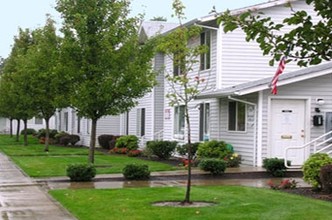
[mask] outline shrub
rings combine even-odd
[[[274,184],[272,180],[271,180],[267,183],[271,188],[272,189],[276,190],[283,189],[295,189],[297,186],[298,182],[294,181],[296,180],[289,179],[285,179],[281,181],[279,185],[278,184]]]
[[[36,135],[37,133],[38,132],[34,129],[32,128],[28,128],[26,129],[27,135]],[[20,134],[23,135],[25,130],[22,130]]]
[[[46,129],[39,129],[36,135],[38,139],[39,138],[40,139],[42,137],[46,137]],[[50,139],[54,139],[56,135],[57,133],[58,135],[58,131],[55,129],[50,129],[49,132],[49,137]]]
[[[214,175],[218,175],[224,173],[225,169],[226,169],[226,165],[225,161],[224,161],[220,159],[212,158],[207,158],[209,159],[204,159],[200,161],[199,166],[201,170],[207,171]]]
[[[114,135],[112,140],[110,141],[109,142],[109,148],[111,149],[115,148],[116,143],[117,139],[121,137],[120,135]]]
[[[284,161],[284,159],[274,158],[265,158],[263,161],[263,168],[264,168],[270,173],[274,176],[277,177],[282,177],[284,176],[287,169],[285,166]],[[287,161],[287,163],[290,167],[291,162],[289,161]]]
[[[134,150],[138,149],[138,144],[139,138],[134,135],[125,135],[127,136],[122,136],[120,137],[116,140],[115,147],[120,148],[127,148],[129,150]]]
[[[70,140],[70,144],[74,146],[76,143],[80,141],[80,137],[81,136],[77,135],[71,134],[73,135],[69,135]]]
[[[68,135],[63,135],[65,136],[61,136],[59,139],[59,144],[64,146],[68,146],[70,142],[70,136]]]
[[[110,149],[110,153],[123,154],[127,154],[128,150],[127,148],[118,148],[117,147],[113,148],[111,151]]]
[[[175,141],[168,141],[156,140],[154,141],[149,141],[147,142],[147,146],[148,150],[151,150],[153,154],[154,155],[161,159],[169,159],[171,156],[177,145],[177,142]]]
[[[77,182],[84,181],[91,181],[93,177],[94,178],[96,174],[96,170],[94,166],[93,165],[83,164],[72,164],[67,166],[67,176],[71,179],[69,180]]]
[[[226,143],[223,141],[211,140],[213,141],[209,141],[202,143],[198,146],[197,155],[200,158],[224,158],[228,155],[232,153],[233,153],[230,148],[228,148]]]
[[[63,142],[61,144],[61,138],[69,135],[69,134],[63,131],[60,131],[62,132],[57,133],[54,138],[55,138],[55,143],[63,145],[65,145]],[[69,143],[69,139],[68,142],[66,145],[68,145]]]
[[[189,144],[182,144],[184,145],[179,145],[176,147],[176,151],[182,156],[186,156],[188,152],[189,148]],[[197,143],[192,143],[192,149],[191,147],[192,156],[195,156],[199,145],[200,145],[200,142],[195,142]]]
[[[231,153],[233,154],[229,154],[223,159],[226,163],[227,167],[239,167],[239,166],[241,162],[241,156],[236,153]]]
[[[148,165],[142,164],[129,164],[125,166],[123,170],[123,174],[125,178],[125,179],[132,180],[145,180],[150,178],[150,173]]]
[[[332,164],[332,159],[328,154],[322,153],[318,153],[311,155],[305,162],[303,168],[303,176],[304,180],[310,184],[315,188],[317,189],[321,188],[321,184],[319,176],[320,176],[320,169],[325,165]]]
[[[128,152],[128,156],[131,157],[137,157],[141,155],[142,153],[142,151],[140,150],[131,150]]]
[[[113,149],[111,148],[110,147],[110,143],[114,138],[114,136],[112,135],[103,134],[103,135],[98,136],[98,142],[100,146],[104,149]]]
[[[329,164],[322,167],[321,166],[320,175],[320,180],[322,187],[323,190],[329,193],[332,193],[332,164]]]

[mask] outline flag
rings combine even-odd
[[[269,85],[271,89],[271,93],[275,95],[277,94],[277,85],[278,79],[280,74],[284,71],[286,62],[286,57],[284,56],[280,61],[277,69],[276,72]]]

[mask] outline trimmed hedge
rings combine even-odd
[[[124,179],[133,180],[146,180],[150,178],[150,173],[148,165],[144,164],[129,164],[125,166],[123,170],[123,176],[126,178]]]
[[[32,128],[28,128],[26,129],[27,135],[36,135],[37,133],[38,132],[34,129]],[[22,135],[23,135],[25,130],[24,129],[19,133]]]
[[[303,168],[303,179],[314,187],[318,189],[322,187],[320,179],[320,171],[323,166],[330,164],[332,164],[332,159],[328,154],[322,153],[318,153],[311,155],[305,162]]]
[[[284,176],[287,169],[285,166],[284,161],[284,159],[274,158],[265,158],[263,161],[263,168],[264,168],[270,173],[274,176],[277,177],[282,177]],[[291,161],[287,161],[288,166],[290,166],[291,165]]]
[[[151,151],[153,155],[154,155],[161,159],[169,159],[171,156],[177,145],[177,142],[175,141],[168,141],[157,140],[153,141],[148,141],[147,144],[146,149],[147,147],[148,151]]]
[[[204,171],[210,172],[213,175],[219,175],[223,173],[226,169],[226,162],[220,159],[212,158],[208,158],[210,159],[204,159],[199,162],[199,163],[198,167]]]
[[[129,150],[137,150],[138,148],[138,142],[139,140],[137,136],[133,135],[125,135],[127,136],[122,136],[117,139],[115,145],[115,147],[120,148],[127,148]]]
[[[72,164],[67,166],[67,175],[70,179],[71,181],[78,182],[83,182],[90,181],[95,177],[96,173],[96,169],[93,165],[83,164]]]

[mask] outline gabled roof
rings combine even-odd
[[[144,42],[146,40],[159,34],[162,34],[178,26],[178,24],[174,23],[170,23],[162,21],[143,21],[139,31],[140,37],[140,42]]]
[[[268,77],[262,79],[241,84],[229,87],[222,89],[218,89],[211,91],[205,92],[197,96],[197,99],[214,98],[225,97],[231,95],[239,95],[237,96],[245,95],[264,90],[269,89],[269,84],[273,77]],[[296,71],[288,73],[281,74],[279,77],[278,86],[288,85],[294,83],[313,78],[329,74],[332,74],[332,61],[327,63],[311,67],[306,68]]]

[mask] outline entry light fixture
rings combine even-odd
[[[317,98],[316,100],[316,104],[319,106],[321,106],[325,104],[325,100],[321,98]]]

